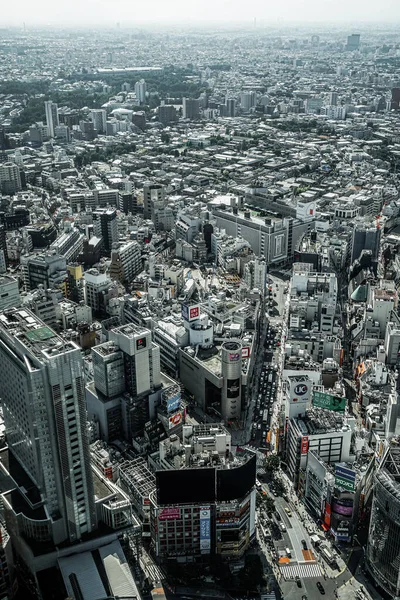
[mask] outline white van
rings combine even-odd
[[[291,552],[289,548],[287,548],[285,549],[287,557],[290,558],[291,558]]]

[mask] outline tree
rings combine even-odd
[[[274,513],[275,509],[275,503],[272,497],[268,495],[267,494],[264,498],[264,507],[266,511],[268,516],[270,516]]]
[[[270,471],[276,471],[279,469],[280,465],[280,461],[279,457],[275,454],[268,455],[265,461],[265,468]]]

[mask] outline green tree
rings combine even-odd
[[[264,498],[264,507],[266,511],[268,516],[270,516],[274,513],[275,509],[275,503],[272,497],[268,495],[267,494]]]
[[[271,454],[266,458],[265,462],[265,466],[266,470],[272,471],[276,471],[279,469],[280,465],[280,461],[279,457],[275,454]]]

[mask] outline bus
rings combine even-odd
[[[268,409],[264,409],[263,414],[262,420],[263,424],[267,424],[268,422]]]

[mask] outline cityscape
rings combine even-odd
[[[378,600],[400,598],[400,42],[396,23],[287,23],[250,14],[245,23],[233,24],[234,18],[207,25],[130,25],[110,14],[108,24],[40,26],[21,11],[20,22],[0,28],[0,600],[316,600]]]

